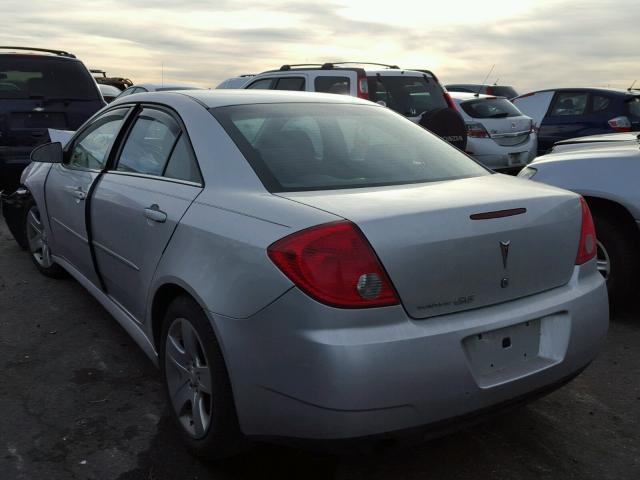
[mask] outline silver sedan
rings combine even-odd
[[[20,190],[6,199],[5,213],[17,238],[27,245],[37,268],[46,275],[72,274],[117,319],[162,371],[171,412],[185,441],[197,453],[218,457],[234,453],[247,438],[341,439],[367,437],[452,421],[520,402],[554,389],[578,374],[596,356],[609,327],[606,287],[596,267],[594,226],[586,203],[575,193],[490,172],[429,132],[382,106],[350,97],[289,92],[191,91],[131,95],[115,101],[88,121],[64,147],[55,142],[36,149]]]

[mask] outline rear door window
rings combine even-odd
[[[609,97],[601,95],[592,95],[592,109],[593,113],[607,110],[610,104],[610,100]]]
[[[164,176],[170,178],[198,183],[202,183],[201,177],[197,163],[186,135],[182,133],[173,149],[171,156],[165,169]]]
[[[414,117],[426,112],[431,112],[448,107],[442,87],[433,79],[426,77],[392,76],[380,76],[368,76],[369,98],[375,102],[383,102],[388,107],[405,116]]]
[[[117,171],[159,176],[163,174],[165,167],[180,134],[180,128],[175,120],[169,115],[158,110],[150,109],[145,109],[138,116],[124,144],[116,167]]]
[[[276,90],[305,91],[305,79],[301,77],[282,77],[284,78],[279,78],[275,87]]]
[[[22,56],[2,55],[0,59],[0,99],[51,99],[74,100],[100,100],[99,93],[94,80],[81,62],[62,58],[30,55]]]
[[[586,114],[585,113],[587,109],[588,92],[561,92],[556,94],[556,97],[551,107],[549,115],[552,116],[573,116]]]
[[[349,95],[350,93],[350,80],[348,77],[338,76],[317,76],[314,81],[314,88],[316,92],[331,93]]]

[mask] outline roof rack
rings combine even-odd
[[[14,50],[29,51],[42,52],[51,53],[60,56],[71,58],[76,58],[75,55],[65,51],[49,49],[39,48],[23,47],[15,46],[0,46],[0,49],[7,49]]]
[[[396,65],[392,65],[380,63],[370,62],[360,62],[347,61],[343,62],[332,62],[331,65],[340,65],[351,64],[368,65],[372,65],[385,67],[391,69],[400,69],[400,67]]]
[[[278,70],[281,71],[286,71],[308,67],[318,68],[324,70],[330,70],[335,68],[335,66],[348,65],[373,65],[385,67],[391,69],[399,69],[398,65],[391,65],[379,63],[367,62],[327,62],[322,64],[318,63],[294,64],[286,64],[281,66]]]
[[[308,63],[306,64],[287,64],[283,65],[278,69],[281,71],[286,71],[294,69],[292,68],[307,67],[319,67],[323,69],[331,69],[333,68],[333,64],[329,63],[320,64],[312,63]]]

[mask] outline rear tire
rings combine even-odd
[[[42,221],[38,207],[32,199],[25,205],[24,215],[22,225],[30,256],[32,261],[36,267],[43,275],[53,278],[63,278],[66,274],[63,268],[53,262],[47,236],[46,230]]]
[[[194,454],[209,459],[220,459],[232,456],[240,452],[244,444],[244,439],[239,428],[230,381],[220,347],[207,317],[200,306],[190,296],[182,295],[171,302],[165,315],[162,329],[160,347],[160,364],[167,400],[172,417],[183,439]]]
[[[600,272],[606,279],[609,296],[610,306],[616,308],[624,306],[634,299],[638,289],[636,280],[640,272],[640,260],[638,239],[638,233],[634,231],[635,225],[629,225],[612,215],[602,211],[597,211],[593,214],[598,244],[598,268]]]

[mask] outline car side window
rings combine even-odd
[[[314,81],[314,87],[316,92],[332,93],[350,95],[350,80],[348,77],[334,76],[317,76]]]
[[[176,121],[169,115],[161,111],[153,109],[144,109],[137,117],[123,147],[116,167],[118,171],[161,176],[173,149],[180,134],[180,128]]]
[[[65,166],[70,168],[81,169],[101,170],[103,167],[111,147],[129,109],[119,109],[110,111],[93,121],[90,127],[80,135],[73,145],[64,161]]]
[[[587,106],[588,92],[563,92],[557,94],[549,114],[551,116],[563,116],[582,115],[586,112]]]
[[[602,95],[593,95],[593,99],[592,112],[598,112],[605,111],[609,106],[610,102],[610,98]]]
[[[277,90],[300,91],[305,91],[305,79],[302,77],[284,77],[279,79],[278,80],[275,89]]]
[[[164,177],[180,180],[188,181],[196,183],[202,183],[202,181],[197,163],[186,135],[182,132],[174,148],[164,173]]]
[[[270,79],[264,79],[258,80],[249,85],[247,88],[252,89],[271,89],[271,86],[273,82],[273,79],[269,78]]]

